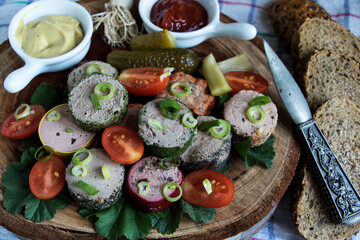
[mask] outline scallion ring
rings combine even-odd
[[[220,119],[218,120],[220,124],[218,126],[214,126],[209,129],[209,131],[212,135],[213,136],[220,139],[226,139],[230,134],[231,128],[230,124],[227,121]]]
[[[110,173],[109,173],[107,165],[103,165],[105,166],[102,166],[102,172],[104,179],[109,179],[110,177]]]
[[[212,127],[216,126],[220,126],[221,124],[221,122],[218,118],[217,120],[207,121],[202,122],[199,126],[199,130],[202,131],[207,131]]]
[[[266,114],[264,110],[259,106],[252,106],[250,107],[249,107],[246,113],[247,118],[253,123],[257,124],[262,122],[265,118]]]
[[[98,98],[100,100],[110,100],[114,95],[114,88],[113,84],[112,84],[108,82],[102,82],[98,84],[97,84],[94,89],[94,93]],[[109,92],[105,95],[102,95],[107,91]]]
[[[85,148],[83,148],[78,150],[73,154],[72,161],[76,164],[85,165],[91,162],[92,158],[92,153],[90,152],[91,151]],[[81,153],[85,153],[86,155],[86,157],[81,160],[80,160],[79,156]]]
[[[75,183],[75,187],[76,186],[81,189],[88,193],[88,194],[92,195],[92,196],[97,194],[100,191],[87,183],[81,180],[79,180],[79,181]]]
[[[87,170],[86,166],[78,164],[74,166],[71,171],[74,176],[78,176],[85,177],[87,174]]]
[[[272,101],[270,97],[268,96],[259,96],[254,98],[249,102],[250,106],[255,106],[264,105],[270,103]]]
[[[102,108],[100,104],[98,96],[94,93],[92,95],[91,93],[91,98],[93,105],[96,111],[97,110],[101,110]]]
[[[172,167],[176,167],[180,166],[180,160],[178,158],[174,157],[167,157],[160,160],[159,165],[162,169],[166,170],[170,170]],[[170,163],[170,165],[171,166],[167,166],[165,165],[169,165],[169,164],[166,163]]]
[[[50,147],[46,145],[42,145],[44,146],[39,147],[36,151],[34,155],[34,158],[38,161],[46,162],[53,154],[54,152],[53,148]],[[47,147],[50,151],[50,153],[45,159],[41,160],[40,159],[44,156],[46,152],[45,150]]]
[[[182,120],[183,125],[189,128],[192,128],[196,126],[198,122],[193,116],[191,112],[187,112],[189,113],[184,114]]]
[[[146,195],[148,194],[150,190],[150,186],[149,182],[145,181],[142,181],[137,184],[138,190],[138,194],[142,196]]]
[[[174,182],[168,182],[168,183],[164,185],[163,190],[163,195],[167,201],[174,202],[180,199],[182,195],[182,189],[180,185],[178,183]],[[180,192],[178,196],[174,197],[170,197],[167,192],[169,188],[170,189],[176,189],[174,188],[178,188]]]
[[[50,122],[59,120],[61,116],[60,112],[56,109],[53,110],[47,114],[46,119]]]
[[[86,69],[86,75],[89,75],[87,76],[94,74],[104,74],[105,72],[102,66],[98,64],[93,64],[89,65]]]
[[[207,193],[207,194],[211,194],[212,192],[212,186],[211,182],[207,179],[204,179],[203,181],[203,185]]]
[[[191,89],[189,85],[185,83],[181,82],[176,82],[172,84],[170,88],[171,93],[175,96],[181,97],[185,97],[189,95],[191,91]],[[180,87],[181,89],[178,88]]]
[[[172,120],[176,120],[177,117],[180,110],[180,104],[176,101],[172,99],[168,98],[163,98],[165,99],[160,100],[159,105],[163,115],[168,118]]]
[[[151,118],[149,118],[148,121],[148,125],[152,128],[158,129],[159,130],[163,130],[169,128],[169,126],[163,126],[158,120]]]
[[[73,131],[74,130],[70,128],[66,128],[65,131],[67,133],[72,133]]]
[[[17,120],[25,117],[31,114],[35,113],[35,112],[30,110],[30,106],[27,104],[22,104],[15,110],[14,117]],[[19,112],[24,108],[25,108],[20,114]]]

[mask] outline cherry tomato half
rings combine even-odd
[[[205,169],[197,171],[191,173],[186,176],[182,185],[183,193],[182,197],[188,202],[197,205],[205,207],[214,208],[219,208],[225,206],[231,202],[234,196],[234,186],[231,180],[225,175],[216,171],[212,170]],[[211,184],[212,193],[208,194],[204,187],[203,180],[208,179]]]
[[[39,199],[50,199],[54,197],[60,193],[65,183],[65,171],[66,167],[62,159],[58,156],[52,155],[47,161],[43,161],[47,156],[39,160],[33,167],[30,173],[29,178],[29,184],[31,192]]]
[[[255,73],[244,71],[230,71],[225,74],[225,77],[228,83],[233,90],[229,93],[233,95],[242,90],[251,90],[263,93],[265,92],[269,85],[266,79],[265,79],[260,75]]]
[[[45,109],[40,105],[30,105],[30,111],[34,111],[34,113],[20,119],[15,119],[14,114],[13,112],[3,123],[1,127],[1,135],[13,139],[23,139],[28,137],[37,132],[39,124],[42,118],[45,113]]]
[[[141,67],[137,68],[133,68],[129,69],[123,71],[117,79],[122,83],[129,93],[134,95],[141,96],[153,96],[159,93],[164,90],[167,85],[169,81],[169,74],[165,74],[165,75],[161,80],[160,77],[164,73],[165,68],[155,67]]]
[[[116,126],[111,126],[105,129],[102,135],[102,144],[104,148],[111,157],[116,161],[123,164],[131,164],[139,160],[142,156],[144,152],[144,145],[142,140],[135,131],[125,126],[119,125],[114,125]]]

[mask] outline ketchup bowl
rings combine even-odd
[[[172,35],[176,38],[176,43],[178,48],[187,48],[195,46],[206,40],[210,38],[217,37],[228,37],[237,39],[242,40],[249,40],[253,39],[256,35],[257,31],[253,25],[246,23],[224,23],[220,22],[220,10],[219,5],[217,0],[196,0],[203,6],[207,12],[208,17],[208,21],[207,25],[197,30],[186,32],[177,32],[171,31]],[[150,19],[151,11],[153,7],[157,0],[140,0],[139,5],[139,13],[142,20],[144,24],[145,30],[149,33],[163,30],[163,29],[154,24]]]
[[[87,10],[80,5],[72,1],[56,0],[49,1],[47,0],[42,0],[31,3],[19,11],[10,22],[8,34],[9,41],[12,48],[26,64],[19,69],[16,70],[8,75],[4,82],[4,87],[8,92],[13,93],[18,92],[28,85],[28,84],[33,78],[41,73],[61,71],[74,65],[81,61],[85,56],[89,49],[91,41],[91,37],[93,32],[93,25],[91,17]],[[69,15],[78,20],[80,23],[83,33],[83,38],[78,45],[71,50],[61,55],[47,58],[39,58],[30,56],[25,52],[15,36],[17,29],[21,23],[27,24],[36,20],[37,20],[50,15]]]

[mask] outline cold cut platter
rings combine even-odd
[[[262,227],[270,217],[292,180],[300,155],[300,150],[292,122],[285,109],[275,88],[262,46],[262,40],[257,37],[250,41],[242,41],[229,38],[213,38],[191,48],[198,56],[204,57],[211,52],[218,61],[243,53],[247,55],[254,68],[254,72],[261,74],[270,84],[265,94],[271,97],[278,110],[278,123],[273,133],[275,137],[275,156],[272,167],[268,169],[260,165],[252,167],[247,167],[241,157],[235,154],[231,154],[232,167],[227,174],[234,183],[235,191],[234,199],[229,205],[217,209],[215,217],[210,223],[197,223],[184,214],[183,214],[179,227],[174,234],[164,235],[153,229],[146,238],[153,239],[222,239],[238,235],[239,239],[248,239]],[[64,210],[58,210],[53,219],[39,223],[34,223],[28,220],[21,214],[12,215],[0,204],[0,224],[6,228],[22,236],[34,239],[103,239],[94,231],[94,220],[81,217],[78,211],[78,207],[73,203]],[[59,72],[42,74],[38,76],[23,90],[19,93],[15,94],[8,93],[2,86],[0,90],[0,123],[22,103],[30,101],[31,95],[42,82],[55,86],[60,95],[67,86],[66,80],[71,69]],[[7,40],[0,47],[0,67],[1,85],[8,74],[23,65],[22,61],[11,48]],[[13,140],[0,136],[0,175],[4,172],[11,162],[19,161],[21,153],[18,149],[19,141]],[[86,61],[95,60],[106,61],[107,54],[113,50],[102,39],[101,31],[94,33],[89,53],[85,57]],[[103,11],[104,5],[103,1],[89,0],[82,0],[81,4],[92,13]],[[221,18],[222,22],[232,22],[233,20],[222,14]],[[0,194],[0,201],[3,202],[5,189],[1,185]]]

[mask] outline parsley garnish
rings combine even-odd
[[[31,98],[31,104],[38,104],[42,105],[45,109],[47,111],[58,104],[59,100],[58,94],[55,88],[51,85],[47,85],[47,84],[43,82],[36,89],[33,94]]]
[[[216,209],[214,208],[210,208],[194,205],[189,203],[182,199],[179,201],[181,202],[182,210],[186,213],[196,222],[201,223],[199,222],[209,223],[214,217],[216,213]]]
[[[242,156],[245,161],[246,166],[248,167],[252,167],[259,163],[263,164],[266,168],[271,168],[273,164],[272,160],[274,159],[275,155],[274,146],[275,136],[272,134],[267,140],[265,143],[259,146],[253,146],[252,148],[250,144],[252,140],[252,137],[246,139],[240,142],[233,144],[234,149]]]
[[[6,171],[2,175],[2,186],[6,188],[4,195],[3,205],[6,210],[12,214],[16,214],[22,211],[25,206],[25,217],[33,222],[40,222],[52,219],[55,214],[57,209],[65,209],[70,204],[70,200],[60,194],[54,198],[47,200],[42,200],[35,197],[31,192],[29,185],[29,175],[32,167],[36,161],[34,155],[37,148],[31,147],[24,151],[21,157],[21,162],[13,162],[8,166]]]
[[[181,220],[182,214],[182,210],[178,205],[177,203],[162,211],[153,213],[151,214],[152,226],[155,229],[160,233],[164,235],[167,234],[171,234],[175,232],[178,228]]]

